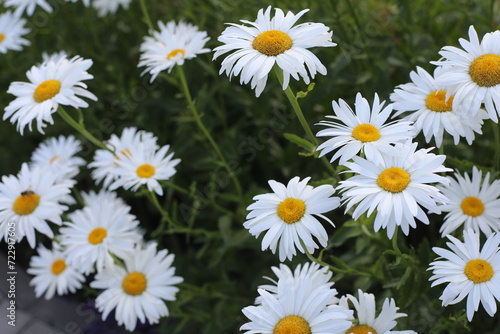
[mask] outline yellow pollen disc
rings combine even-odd
[[[57,80],[52,79],[43,82],[40,84],[38,86],[35,90],[33,96],[34,100],[38,103],[40,103],[52,98],[59,93],[61,87],[61,83]]]
[[[283,53],[292,47],[293,42],[290,36],[282,31],[274,30],[270,30],[261,33],[256,37],[252,43],[252,47],[258,51],[266,55],[271,56],[276,56]]]
[[[93,244],[94,245],[102,243],[103,239],[106,238],[107,234],[107,230],[103,228],[99,227],[94,229],[89,233],[88,238],[89,243]]]
[[[476,259],[477,260],[472,260],[467,263],[465,267],[464,272],[468,279],[472,281],[476,284],[485,282],[490,280],[494,273],[493,269],[490,263],[484,260]]]
[[[345,334],[366,334],[370,333],[373,334],[377,334],[377,333],[372,327],[365,325],[358,325],[352,327],[345,332]]]
[[[133,272],[129,274],[123,279],[122,286],[122,288],[127,294],[132,295],[139,295],[143,293],[147,286],[147,280],[145,276],[141,273],[139,272]]]
[[[1,33],[0,34],[0,43],[3,42],[4,38],[5,40],[5,35]]]
[[[32,213],[38,207],[40,200],[40,196],[35,193],[31,191],[23,191],[21,195],[17,197],[13,204],[12,210],[19,215],[27,215]]]
[[[57,155],[53,156],[49,161],[49,164],[51,164],[55,162],[55,161],[59,159],[59,155]]]
[[[494,86],[500,83],[500,55],[494,54],[485,54],[476,58],[471,64],[469,68],[469,74],[472,80],[478,85],[484,87],[489,87]]]
[[[360,124],[353,129],[352,133],[352,137],[362,142],[372,142],[378,140],[380,137],[380,133],[378,129],[374,126],[370,124]]]
[[[278,206],[277,211],[278,216],[284,221],[289,224],[294,223],[298,221],[304,216],[306,207],[304,201],[297,199],[291,198],[287,198],[281,202]]]
[[[66,267],[65,261],[62,259],[57,259],[52,263],[51,270],[54,275],[58,275],[64,271]]]
[[[175,57],[179,54],[181,54],[183,58],[185,55],[185,51],[182,49],[176,49],[172,50],[167,56],[167,59],[170,60],[170,59]]]
[[[377,184],[382,188],[387,191],[394,193],[398,193],[402,191],[407,187],[410,182],[410,176],[408,172],[401,168],[397,167],[391,167],[381,172],[377,179]]]
[[[461,201],[461,208],[464,214],[474,217],[480,216],[484,211],[485,208],[483,203],[479,198],[475,197],[467,197]]]
[[[137,175],[142,178],[149,178],[155,174],[155,167],[151,165],[147,164],[142,164],[144,165],[139,166],[136,170]]]
[[[311,334],[311,329],[307,321],[303,318],[299,316],[294,315],[290,315],[283,318],[276,324],[273,330],[273,334]]]
[[[425,100],[427,108],[435,112],[447,112],[452,110],[452,104],[454,97],[452,94],[447,101],[446,99],[446,91],[441,90],[439,91],[434,91],[429,94],[428,95]]]

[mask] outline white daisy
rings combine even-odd
[[[489,116],[494,122],[498,122],[497,114],[500,110],[500,31],[495,31],[484,35],[480,42],[477,33],[472,25],[469,29],[469,41],[461,38],[459,42],[463,49],[451,46],[445,46],[439,53],[444,59],[431,63],[445,67],[436,80],[436,84],[453,87],[451,94],[454,94],[453,104],[460,105],[465,114],[475,116],[483,103],[487,111]]]
[[[46,11],[50,13],[52,12],[52,8],[46,0],[4,0],[4,7],[15,7],[15,13],[19,18],[23,14],[24,10],[28,16],[32,16],[37,6],[41,7]]]
[[[10,222],[15,222],[15,238],[18,243],[25,237],[32,248],[36,248],[35,230],[51,238],[55,235],[47,223],[50,222],[58,225],[62,225],[61,214],[68,208],[60,203],[62,198],[70,193],[72,183],[68,182],[64,182],[56,183],[57,176],[50,172],[50,170],[44,170],[37,168],[30,169],[29,165],[24,163],[18,175],[2,176],[2,181],[0,184],[0,235],[7,240],[8,236],[8,231],[7,227]]]
[[[433,276],[429,279],[434,281],[431,287],[444,283],[449,283],[440,297],[444,306],[458,303],[467,296],[466,312],[468,320],[472,320],[474,312],[478,310],[480,301],[488,314],[493,317],[497,309],[496,300],[500,301],[500,256],[499,251],[500,233],[490,234],[480,251],[480,241],[479,234],[470,229],[463,232],[464,243],[449,234],[447,238],[452,242],[446,242],[451,251],[437,247],[433,247],[433,251],[441,257],[431,263],[429,269],[433,271]]]
[[[322,121],[318,124],[330,127],[317,133],[317,137],[334,137],[318,146],[317,150],[321,151],[320,157],[334,150],[338,150],[331,159],[331,163],[340,157],[340,164],[343,164],[361,151],[363,152],[368,160],[373,160],[375,164],[381,160],[383,155],[390,149],[390,145],[399,142],[404,142],[413,137],[411,122],[405,121],[395,121],[385,124],[392,111],[392,105],[389,105],[384,108],[385,100],[381,104],[377,93],[374,97],[373,107],[371,107],[366,99],[359,93],[357,93],[355,103],[355,113],[344,100],[339,99],[339,103],[332,101],[332,104],[335,116],[325,116],[335,121]]]
[[[337,334],[343,334],[352,324],[348,320],[352,315],[352,311],[336,305],[328,305],[330,301],[336,292],[326,284],[315,286],[311,279],[305,279],[298,285],[292,277],[286,277],[278,281],[276,294],[272,294],[263,289],[258,289],[263,304],[252,306],[248,306],[242,309],[243,314],[251,321],[241,326],[240,330],[250,334],[260,333],[265,334],[284,334],[288,333],[307,334],[318,334],[322,333]]]
[[[27,76],[30,82],[15,82],[11,83],[7,92],[16,96],[15,100],[11,101],[5,109],[4,120],[9,118],[12,123],[17,122],[17,129],[22,134],[26,125],[28,125],[30,130],[32,121],[36,119],[37,123],[37,129],[42,133],[46,122],[53,124],[52,114],[57,111],[59,105],[68,105],[77,108],[83,108],[88,107],[88,103],[84,101],[81,97],[97,100],[95,95],[86,90],[86,86],[82,81],[94,78],[87,71],[92,64],[92,60],[86,60],[77,56],[69,60],[63,57],[56,62],[52,61],[45,62],[38,66],[34,66],[27,72]]]
[[[140,186],[145,185],[149,191],[155,191],[159,196],[163,195],[163,189],[159,181],[170,179],[176,172],[175,167],[180,161],[180,159],[172,159],[174,152],[168,154],[170,147],[169,145],[162,146],[158,151],[153,149],[145,143],[141,143],[130,148],[130,152],[121,153],[117,153],[117,158],[116,163],[118,166],[116,173],[117,177],[109,187],[112,190],[122,187],[125,189],[130,189],[135,192]]]
[[[158,24],[161,31],[152,31],[153,37],[147,36],[144,40],[140,47],[141,54],[140,58],[139,67],[146,66],[146,68],[141,75],[147,72],[151,73],[151,83],[161,71],[168,70],[169,73],[175,65],[183,65],[185,59],[190,59],[194,58],[199,54],[210,52],[210,49],[204,48],[205,44],[209,39],[205,31],[199,31],[197,27],[189,23],[171,21],[165,24],[159,21]]]
[[[31,258],[30,262],[30,266],[27,270],[27,273],[35,276],[30,282],[30,286],[35,286],[35,293],[37,298],[45,293],[45,299],[51,299],[57,291],[57,295],[63,295],[69,292],[73,293],[82,286],[82,282],[85,282],[85,277],[74,268],[66,263],[64,253],[59,250],[48,250],[41,244],[37,249],[38,255]]]
[[[391,330],[397,325],[396,319],[407,316],[405,313],[397,313],[399,308],[396,305],[394,299],[385,298],[385,299],[380,313],[376,317],[376,304],[374,295],[358,290],[358,298],[351,295],[347,295],[341,298],[339,305],[348,309],[350,309],[349,301],[354,306],[357,316],[355,322],[356,324],[347,330],[344,334],[416,334],[416,332],[412,330],[395,331]]]
[[[102,17],[106,16],[109,14],[115,14],[120,6],[124,9],[128,9],[129,5],[132,0],[93,0],[92,5],[98,12],[97,16]]]
[[[31,29],[25,28],[26,20],[16,15],[9,11],[0,14],[0,53],[4,54],[11,50],[20,51],[25,46],[30,45],[30,42],[26,39],[22,37],[29,33]]]
[[[246,216],[247,220],[243,225],[253,236],[258,237],[262,232],[267,231],[262,241],[262,250],[270,248],[274,255],[279,241],[279,258],[281,262],[287,258],[291,260],[296,253],[296,248],[304,254],[301,240],[306,247],[308,252],[312,253],[318,246],[311,236],[316,238],[323,247],[327,246],[328,236],[326,230],[322,225],[313,215],[323,218],[333,226],[333,222],[322,214],[335,209],[340,205],[339,197],[331,197],[334,193],[334,188],[330,185],[321,185],[315,188],[307,184],[311,177],[308,177],[299,182],[299,177],[294,177],[285,185],[273,180],[267,181],[274,193],[270,193],[258,195],[253,198],[255,202],[246,209],[252,211]]]
[[[61,60],[61,59],[68,58],[68,54],[64,51],[59,51],[49,54],[43,51],[42,56],[43,62],[48,62],[52,61],[53,62],[57,62]]]
[[[104,289],[96,299],[96,307],[102,314],[102,319],[105,320],[111,311],[116,308],[115,317],[119,325],[124,324],[126,329],[130,331],[134,330],[138,320],[152,324],[158,323],[160,318],[170,314],[164,301],[175,301],[175,296],[179,289],[173,285],[183,282],[183,278],[175,276],[175,269],[172,265],[175,256],[164,249],[157,252],[156,243],[150,243],[143,249],[137,246],[132,256],[124,258],[125,268],[115,265],[97,274],[90,286],[97,289]]]
[[[96,169],[92,171],[92,178],[98,183],[103,181],[103,185],[106,189],[112,182],[118,178],[117,170],[119,167],[116,160],[124,158],[128,159],[131,153],[131,149],[136,146],[143,145],[149,149],[156,150],[158,147],[156,143],[158,139],[152,133],[141,130],[138,130],[134,127],[124,128],[120,137],[114,134],[112,134],[110,139],[104,144],[112,151],[117,153],[114,154],[108,150],[97,149],[94,156],[93,162],[89,164],[89,167]],[[120,152],[122,157],[117,157]]]
[[[71,222],[65,222],[65,227],[61,228],[61,244],[66,247],[67,262],[78,268],[86,274],[92,272],[95,266],[98,272],[107,267],[112,266],[114,261],[111,254],[123,258],[131,256],[136,243],[140,241],[142,237],[137,231],[138,222],[135,216],[129,213],[130,208],[121,201],[115,200],[116,196],[100,194],[100,199],[111,199],[105,203],[87,199],[88,203],[83,209],[73,212],[68,215]]]
[[[464,116],[460,110],[460,106],[455,104],[455,109],[453,105],[454,96],[449,94],[446,87],[441,85],[437,85],[434,78],[439,74],[441,68],[437,67],[434,73],[434,77],[418,66],[416,71],[411,71],[410,76],[412,82],[397,87],[391,95],[391,99],[394,103],[394,109],[398,111],[392,116],[395,117],[409,111],[414,112],[403,119],[413,122],[416,131],[415,135],[422,131],[428,144],[433,136],[437,147],[441,146],[444,131],[453,136],[455,146],[459,143],[460,137],[465,137],[470,146],[475,137],[474,131],[482,135],[481,128],[483,124],[483,119],[488,119],[488,114],[482,109],[474,116]]]
[[[465,229],[471,229],[478,234],[480,230],[487,236],[500,230],[500,180],[494,180],[490,185],[490,172],[486,173],[484,180],[481,185],[482,173],[474,166],[472,172],[472,180],[466,172],[463,177],[459,174],[455,172],[455,178],[448,177],[450,183],[448,186],[438,187],[446,197],[450,200],[448,204],[440,206],[441,211],[448,213],[440,230],[443,236],[451,233],[463,225]]]
[[[406,236],[409,232],[409,227],[416,228],[415,217],[426,224],[430,224],[428,218],[422,207],[433,213],[440,214],[439,204],[447,202],[447,198],[432,184],[437,183],[447,184],[449,181],[444,177],[437,174],[451,170],[442,165],[446,157],[442,155],[435,155],[428,152],[432,149],[421,149],[416,152],[417,143],[403,145],[398,143],[391,154],[383,155],[383,159],[377,164],[354,155],[354,162],[344,163],[351,171],[358,174],[340,182],[340,185],[336,188],[343,192],[342,200],[346,207],[346,212],[358,203],[352,214],[353,219],[357,220],[365,211],[369,217],[376,208],[377,210],[374,225],[375,232],[382,228],[387,228],[387,235],[391,239],[397,226],[401,227]]]
[[[90,0],[82,0],[83,3],[85,7],[89,7],[90,5]],[[66,2],[70,2],[75,3],[79,1],[80,0],[66,0]]]
[[[240,84],[252,83],[250,88],[254,89],[257,97],[261,94],[265,87],[269,73],[276,63],[283,71],[283,90],[289,86],[290,74],[295,80],[299,80],[299,75],[307,85],[310,81],[310,77],[314,79],[316,72],[326,75],[326,68],[313,53],[307,50],[312,47],[332,47],[337,45],[331,41],[332,33],[323,23],[305,23],[292,27],[308,9],[302,10],[296,15],[290,12],[285,15],[281,9],[275,8],[275,16],[271,19],[271,5],[265,10],[259,10],[256,22],[240,20],[247,25],[232,24],[224,30],[218,40],[225,44],[214,49],[214,59],[228,52],[235,51],[223,60],[219,74],[226,72],[230,79],[233,75],[240,75]]]

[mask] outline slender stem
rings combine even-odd
[[[141,9],[143,14],[143,19],[146,24],[147,24],[150,31],[154,31],[154,27],[148,12],[147,9],[146,1],[144,0],[140,0]]]
[[[199,128],[211,145],[215,152],[218,157],[223,164],[234,184],[237,192],[240,197],[242,196],[242,189],[237,178],[227,162],[219,147],[204,124],[199,113],[198,112],[189,90],[184,70],[182,66],[176,66],[181,84],[181,88],[186,99],[189,107],[191,110],[196,123]]]
[[[499,171],[500,169],[500,135],[499,124],[492,123],[493,132],[495,140],[495,146],[494,159],[493,164],[495,171]]]
[[[147,191],[147,196],[148,198],[151,202],[157,209],[160,213],[165,221],[167,221],[170,225],[171,226],[176,226],[175,222],[171,219],[169,213],[163,208],[159,202],[155,192],[151,191]]]

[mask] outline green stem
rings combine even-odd
[[[495,171],[499,171],[500,169],[500,135],[499,124],[492,123],[493,132],[495,140],[495,148],[493,164]]]
[[[160,213],[162,215],[163,219],[163,220],[168,222],[170,226],[176,226],[175,222],[171,219],[169,213],[163,208],[159,202],[155,192],[151,191],[147,191],[147,196],[150,201]]]
[[[183,66],[176,66],[181,84],[181,88],[186,99],[195,121],[197,125],[209,142],[218,157],[223,164],[225,168],[233,182],[237,192],[240,197],[242,197],[242,189],[239,182],[234,173],[227,162],[219,147],[204,124],[199,113],[198,112],[189,90],[189,89],[184,71]]]
[[[140,0],[141,9],[143,14],[143,19],[144,21],[147,25],[150,31],[154,31],[154,27],[148,12],[147,9],[146,1],[144,0]]]
[[[80,120],[80,122],[75,121],[64,109],[60,104],[59,107],[57,111],[60,116],[71,126],[91,142],[100,148],[103,149],[107,150],[113,153],[114,153],[110,148],[103,144],[100,140],[95,137],[89,132],[88,132],[83,123],[83,119]]]

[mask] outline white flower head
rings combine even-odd
[[[194,58],[199,54],[210,52],[210,49],[204,48],[205,44],[209,39],[205,31],[199,31],[197,26],[181,21],[177,25],[175,21],[171,21],[166,24],[158,22],[160,31],[152,31],[153,37],[146,36],[140,47],[141,53],[139,67],[145,66],[146,68],[141,75],[148,72],[152,75],[150,81],[153,81],[161,71],[168,70],[169,73],[175,65],[183,65],[185,60]]]
[[[98,17],[102,17],[106,16],[110,14],[115,14],[120,6],[124,9],[128,9],[129,6],[132,0],[94,0],[92,1],[92,5],[98,12]]]
[[[29,33],[31,29],[25,28],[26,20],[16,15],[9,11],[0,14],[0,53],[3,54],[7,53],[10,50],[18,51],[22,50],[23,46],[30,45],[30,42],[26,39],[23,36]]]
[[[328,128],[318,132],[317,137],[332,137],[320,145],[317,149],[320,153],[320,157],[334,150],[338,150],[331,159],[331,163],[340,157],[340,164],[343,164],[361,151],[363,152],[368,160],[373,160],[375,164],[382,160],[382,155],[392,149],[391,144],[398,142],[405,142],[413,137],[411,122],[407,121],[394,121],[386,124],[387,121],[392,111],[392,105],[389,105],[384,108],[385,101],[380,102],[378,95],[375,94],[372,108],[366,99],[359,93],[356,95],[355,108],[355,113],[344,100],[339,99],[339,103],[332,101],[333,109],[335,116],[327,116],[331,121],[321,121],[318,125],[328,126]]]
[[[56,62],[54,61],[43,62],[40,66],[33,66],[26,74],[30,82],[15,82],[11,83],[7,92],[16,96],[15,100],[11,101],[5,109],[4,120],[10,118],[11,123],[17,122],[17,129],[22,135],[26,124],[32,130],[32,121],[36,119],[38,131],[42,133],[46,122],[53,124],[52,114],[57,111],[59,105],[67,106],[71,106],[75,108],[87,108],[89,104],[80,97],[97,100],[95,95],[86,90],[87,86],[82,81],[94,78],[87,71],[92,64],[92,60],[86,60],[77,56],[71,59],[61,58]]]
[[[52,8],[46,0],[4,0],[4,6],[8,8],[9,7],[15,7],[15,15],[19,17],[25,12],[28,16],[32,16],[37,6],[41,7],[46,11],[50,13],[52,12]]]
[[[467,296],[466,310],[468,321],[472,320],[474,312],[478,310],[480,301],[488,314],[493,317],[497,309],[496,300],[500,302],[500,256],[499,252],[500,234],[496,233],[489,235],[481,250],[479,234],[470,229],[463,232],[464,243],[449,234],[447,238],[452,242],[447,242],[448,249],[433,247],[433,251],[441,257],[430,264],[429,270],[433,270],[433,276],[429,279],[434,281],[431,287],[444,283],[448,283],[441,296],[443,306],[459,303]]]
[[[175,267],[171,266],[175,257],[166,250],[157,251],[156,243],[150,243],[144,247],[137,246],[132,256],[124,258],[125,268],[114,265],[97,274],[90,286],[97,289],[104,289],[96,299],[96,307],[102,314],[102,319],[105,320],[112,310],[115,309],[115,317],[119,325],[123,324],[128,331],[134,331],[138,320],[143,323],[147,322],[151,324],[158,323],[160,318],[169,315],[169,311],[164,301],[174,301],[179,288],[173,286],[183,282],[183,277],[175,276]]]
[[[224,30],[218,40],[225,44],[214,49],[214,59],[228,52],[233,52],[223,60],[219,74],[225,73],[230,77],[240,75],[240,84],[250,83],[255,92],[257,97],[261,94],[265,87],[269,73],[275,64],[280,67],[283,72],[283,90],[288,87],[291,75],[295,80],[303,79],[306,84],[310,84],[310,78],[314,78],[317,73],[326,74],[326,68],[313,53],[307,49],[314,47],[331,47],[337,45],[331,41],[332,33],[325,25],[318,23],[305,23],[293,26],[309,9],[302,10],[296,15],[290,12],[286,14],[279,8],[275,8],[275,16],[271,18],[271,5],[265,10],[259,10],[256,22],[241,20],[245,25],[232,24]]]
[[[268,181],[273,193],[257,195],[252,199],[256,201],[246,209],[251,211],[247,216],[247,221],[243,224],[253,236],[258,237],[262,232],[267,231],[262,241],[262,250],[269,248],[275,254],[279,242],[279,258],[281,262],[287,258],[291,260],[296,253],[296,249],[304,253],[302,242],[310,253],[319,247],[313,237],[313,235],[324,248],[327,244],[328,238],[326,230],[314,215],[322,218],[334,226],[332,222],[322,214],[335,209],[340,205],[339,197],[331,197],[334,193],[334,188],[330,185],[322,185],[315,187],[308,185],[310,176],[300,181],[299,177],[294,177],[285,185],[273,180]]]

